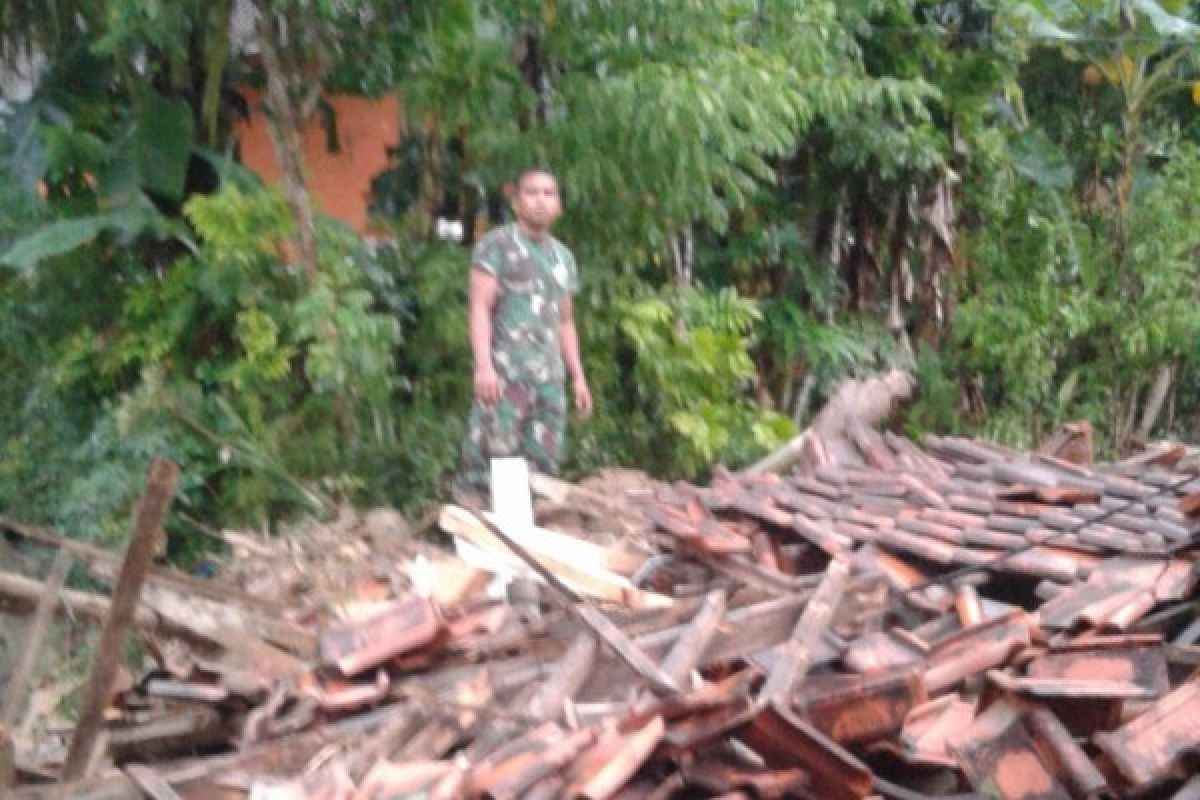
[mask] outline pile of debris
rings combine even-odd
[[[1200,798],[1200,632],[1198,578],[1200,479],[1183,467],[1184,448],[1167,446],[1126,461],[1094,467],[964,439],[929,437],[923,445],[851,424],[841,441],[809,436],[789,475],[718,472],[708,487],[625,479],[577,486],[537,477],[538,527],[450,505],[437,520],[457,553],[416,543],[386,523],[347,518],[305,548],[243,539],[236,562],[210,582],[153,569],[142,595],[140,629],[155,659],[155,669],[117,688],[106,718],[108,766],[73,784],[55,785],[56,764],[18,762],[22,783],[9,797],[202,798],[796,798],[937,797],[1045,798],[1146,797]],[[318,581],[297,565],[323,563],[334,578]]]

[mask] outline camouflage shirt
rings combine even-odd
[[[579,282],[575,260],[569,249],[549,234],[539,242],[521,233],[513,223],[491,230],[476,244],[472,258],[473,267],[496,277],[498,284],[498,296],[493,313],[492,346],[493,363],[499,377],[506,380],[542,383],[563,381],[564,367],[561,354],[559,330],[563,299],[579,290]]]

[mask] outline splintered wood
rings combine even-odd
[[[153,665],[113,693],[104,714],[105,759],[85,782],[56,783],[63,765],[18,750],[7,758],[13,798],[200,798],[753,798],[978,797],[1001,798],[1200,797],[1200,625],[1197,621],[1200,480],[1183,467],[1191,455],[1181,446],[1162,447],[1118,463],[1091,466],[1087,431],[1034,455],[962,438],[928,437],[921,445],[850,422],[836,440],[814,429],[782,458],[741,474],[716,469],[711,485],[665,484],[616,470],[576,485],[536,476],[533,526],[448,505],[439,516],[455,552],[418,543],[395,518],[347,513],[329,525],[282,540],[224,532],[236,555],[202,589],[164,568],[153,568],[134,621]],[[42,584],[4,574],[0,592],[24,609],[76,606],[84,599],[45,600]],[[46,531],[8,522],[9,533],[54,540]],[[71,555],[95,568],[104,555],[73,549]]]

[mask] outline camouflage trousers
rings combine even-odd
[[[563,455],[566,423],[566,393],[562,383],[539,383],[510,381],[500,378],[498,402],[493,406],[485,406],[476,400],[472,407],[463,448],[463,482],[465,487],[486,494],[490,483],[490,458],[522,456],[530,463],[530,468],[548,474],[556,474]]]

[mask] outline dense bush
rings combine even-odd
[[[434,4],[256,1],[268,21],[289,20],[289,37],[254,31],[271,59],[245,60],[229,38],[228,3],[134,1],[18,3],[0,11],[0,61],[38,50],[48,63],[29,99],[0,106],[0,400],[3,404],[0,508],[104,542],[122,538],[149,458],[165,452],[185,467],[171,545],[182,559],[207,540],[194,532],[230,524],[265,526],[296,512],[329,513],[339,502],[390,503],[415,512],[440,499],[456,467],[470,389],[464,306],[469,247],[484,228],[506,219],[502,185],[517,167],[543,162],[559,173],[568,205],[560,234],[578,254],[585,288],[575,304],[598,414],[572,427],[568,470],[573,476],[606,464],[638,465],[662,476],[702,477],[712,463],[746,464],[804,426],[839,379],[899,363],[920,375],[922,393],[904,421],[909,433],[955,430],[1030,446],[1067,418],[1090,418],[1107,454],[1149,435],[1188,433],[1198,427],[1197,148],[1194,4],[1139,2],[1121,16],[1112,4],[789,0],[770,2],[527,3],[456,0]],[[267,94],[283,153],[299,115],[319,107],[319,91],[399,92],[406,134],[374,193],[383,241],[369,245],[333,221],[309,217],[295,168],[278,192],[238,168],[229,126],[240,111],[237,87],[273,78],[284,90]],[[436,238],[440,217],[460,222],[463,241]]]

